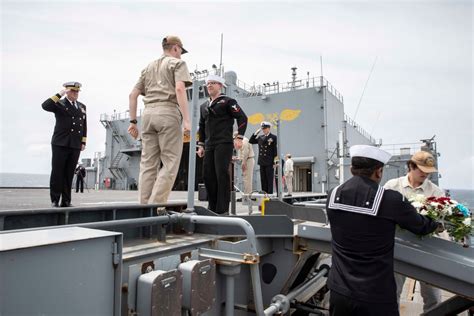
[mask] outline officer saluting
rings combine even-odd
[[[254,144],[258,144],[259,150],[258,164],[260,167],[260,175],[262,190],[267,193],[272,195],[273,191],[274,169],[273,170],[274,160],[277,155],[277,137],[270,132],[271,123],[263,121],[260,128],[249,138],[249,143]],[[261,130],[263,135],[258,136]]]
[[[352,158],[351,167],[352,178],[329,192],[326,207],[332,235],[332,264],[327,283],[331,291],[330,302],[330,315],[382,315],[386,316],[399,315],[393,266],[393,259],[395,228],[397,224],[402,228],[421,235],[431,233],[437,229],[438,224],[429,218],[418,214],[413,206],[409,202],[403,201],[401,193],[391,190],[385,190],[379,184],[382,178],[384,165],[390,158],[390,154],[376,147],[365,145],[358,145],[350,147],[350,153]]]
[[[78,82],[67,82],[63,84],[64,89],[55,95],[43,102],[42,107],[46,111],[55,113],[56,122],[51,142],[52,146],[52,168],[50,180],[50,196],[53,207],[58,207],[61,199],[60,206],[65,207],[71,206],[71,194],[72,182],[76,165],[81,151],[85,149],[87,133],[87,123],[86,106],[80,102],[77,101],[80,89],[82,85]],[[62,98],[65,94],[66,98]]]

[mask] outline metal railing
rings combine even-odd
[[[318,88],[325,87],[327,90],[329,92],[341,102],[343,103],[344,101],[342,94],[322,76],[318,76],[320,77],[315,77],[284,82],[275,81],[271,82],[264,83],[260,85],[250,85],[238,79],[236,86],[248,92],[247,96],[267,95],[296,90],[310,88]]]
[[[382,145],[381,148],[382,149],[388,152],[393,155],[402,155],[400,156],[407,155],[412,155],[416,152],[421,150],[424,144],[419,142],[420,143],[406,143],[390,144]]]
[[[260,85],[255,84],[251,85],[237,79],[236,84],[237,87],[245,91],[247,93],[241,94],[245,97],[274,94],[302,89],[311,88],[321,89],[323,87],[337,99],[342,103],[344,103],[344,99],[342,94],[322,76],[315,77],[284,82],[274,81],[272,83],[268,82]],[[130,117],[128,110],[121,112],[114,111],[113,115],[104,113],[100,115],[100,121],[107,121],[124,120]],[[207,76],[210,73],[206,71],[202,71],[197,74],[193,74],[193,77],[201,79]],[[138,109],[137,117],[141,117],[143,109]]]
[[[100,120],[101,122],[110,121],[123,120],[127,120],[131,117],[130,116],[129,110],[127,110],[123,112],[118,112],[114,111],[113,114],[109,114],[103,113],[100,115]],[[137,117],[143,116],[142,115],[143,109],[138,109]]]
[[[350,125],[356,129],[360,134],[369,139],[372,143],[376,143],[376,139],[373,137],[364,129],[357,123],[346,114],[344,114],[344,120]]]

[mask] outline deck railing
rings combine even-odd
[[[344,114],[344,120],[350,125],[356,129],[360,134],[369,139],[372,143],[376,143],[376,139],[373,137],[364,129],[357,123],[346,114]]]
[[[265,95],[273,94],[290,91],[309,88],[317,88],[326,87],[327,91],[334,95],[342,104],[344,101],[342,94],[332,85],[323,77],[319,76],[320,77],[315,77],[303,79],[298,79],[293,81],[281,82],[277,81],[264,83],[260,85],[249,85],[242,81],[238,80],[236,85],[240,88],[248,92],[248,96]]]

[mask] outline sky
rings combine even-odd
[[[473,2],[452,0],[440,1],[221,1],[202,2],[198,1],[9,1],[1,0],[1,49],[0,172],[33,173],[48,174],[51,167],[51,137],[54,126],[54,115],[41,109],[41,102],[60,91],[65,81],[80,81],[83,85],[79,98],[88,108],[88,144],[81,157],[93,157],[95,152],[105,150],[105,129],[99,121],[101,113],[125,112],[128,108],[128,96],[141,71],[148,63],[161,55],[161,39],[168,34],[179,35],[190,54],[182,55],[191,71],[209,69],[220,60],[220,36],[224,33],[223,58],[224,69],[237,71],[238,79],[249,84],[291,80],[291,67],[297,66],[299,78],[321,75],[321,56],[323,61],[323,75],[344,97],[345,112],[377,139],[382,139],[384,144],[414,143],[435,135],[439,153],[440,186],[444,188],[474,189],[473,34]]]

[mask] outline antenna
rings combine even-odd
[[[321,70],[320,81],[320,89],[322,89],[324,81],[323,72],[323,66],[322,55],[320,55],[320,66]]]
[[[221,33],[221,44],[220,59],[220,66],[219,68],[220,76],[223,76],[222,69],[222,65],[223,49],[223,33]]]
[[[377,57],[376,57],[372,66],[371,70],[367,79],[365,85],[363,89],[363,91],[356,109],[353,119],[355,122],[357,116],[360,105],[366,89],[367,85],[372,73],[376,63],[377,59]]]
[[[372,128],[369,134],[372,135],[373,135],[373,132],[376,125],[377,124],[380,117],[381,113],[380,111],[377,111],[377,116],[373,124],[372,123]]]
[[[323,66],[322,55],[320,55],[320,63],[321,73],[321,77],[323,77]]]

